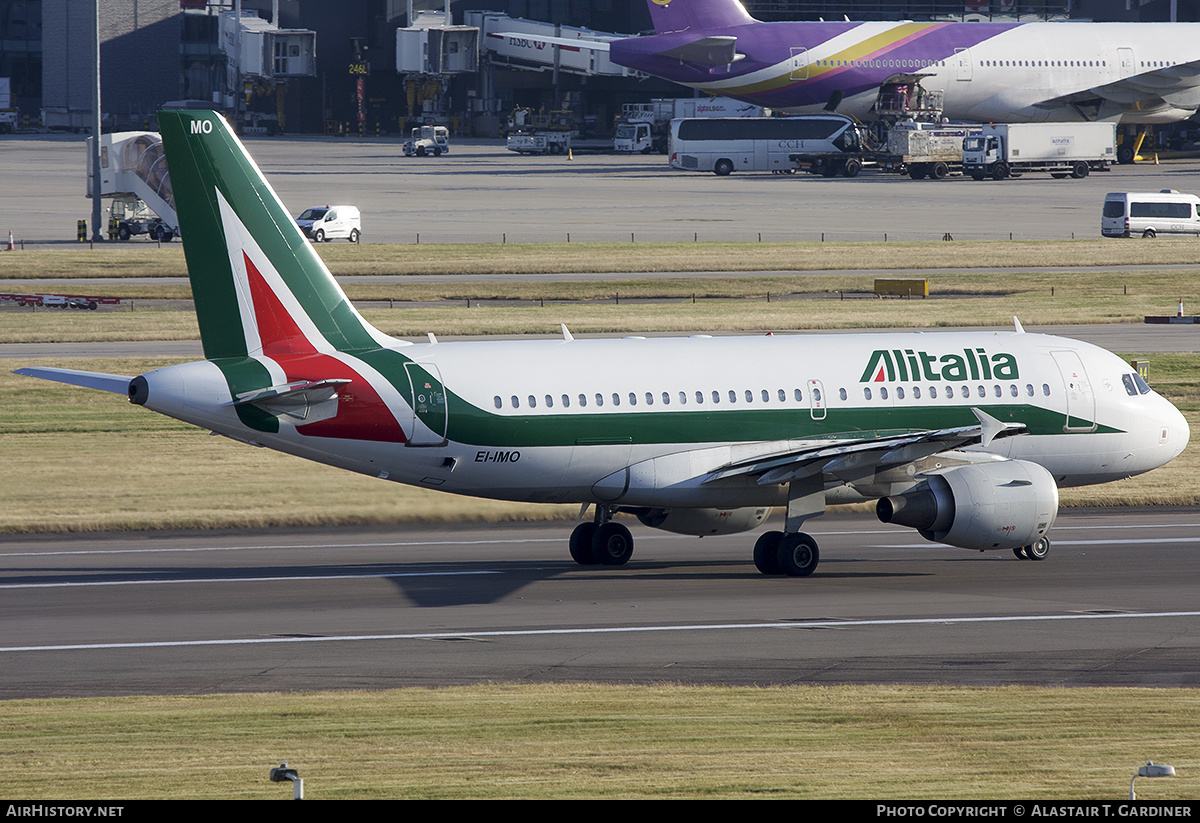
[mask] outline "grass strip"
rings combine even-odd
[[[328,244],[315,247],[335,275],[548,273],[585,272],[807,271],[880,268],[914,270],[996,267],[1042,267],[1060,261],[1072,266],[1150,266],[1200,263],[1200,247],[1189,238],[1160,238],[1150,242],[1089,239],[1065,241],[869,242],[752,242],[432,244]],[[36,250],[0,255],[0,280],[30,280],[59,278],[187,276],[181,244],[127,243],[84,248]]]
[[[268,783],[268,770],[285,759],[305,780],[306,799],[827,798],[1118,800],[1126,795],[1130,777],[1148,758],[1176,766],[1178,779],[1138,782],[1138,800],[1161,801],[1200,796],[1194,729],[1200,724],[1200,690],[907,687],[717,687],[550,684],[381,691],[7,701],[0,730],[0,767],[7,796],[28,799],[288,799],[292,786]]]

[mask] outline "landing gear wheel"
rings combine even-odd
[[[1132,145],[1124,144],[1119,147],[1117,154],[1118,163],[1122,165],[1131,164],[1135,163],[1136,153]]]
[[[769,531],[762,534],[755,543],[753,555],[755,565],[759,572],[765,575],[778,575],[782,573],[779,566],[778,551],[780,543],[784,535],[778,531]]]
[[[633,551],[633,538],[628,529],[622,524],[610,521],[599,526],[596,530],[591,543],[592,552],[597,562],[604,565],[623,565],[631,558]]]
[[[569,545],[570,555],[577,564],[584,565],[594,565],[598,562],[592,550],[592,541],[598,527],[595,522],[585,522],[579,524],[571,534]]]
[[[1025,555],[1029,560],[1039,561],[1044,560],[1047,556],[1050,550],[1051,545],[1049,539],[1043,538],[1031,545],[1024,548]]]
[[[1025,547],[1014,547],[1012,550],[1015,556],[1018,560],[1022,560],[1026,559]]]
[[[811,575],[819,563],[819,552],[818,547],[814,539],[805,533],[784,534],[781,540],[777,553],[779,569],[786,575],[796,577],[805,577]]]

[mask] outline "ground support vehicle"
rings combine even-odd
[[[540,155],[551,154],[566,154],[571,148],[572,133],[560,131],[519,131],[508,135],[506,145],[507,149],[522,154],[536,154]]]
[[[411,137],[403,145],[403,153],[407,156],[416,156],[420,157],[431,156],[437,157],[450,152],[448,127],[443,126],[425,125],[412,130]]]
[[[77,295],[65,295],[14,293],[0,293],[0,302],[9,303],[15,303],[20,306],[41,306],[54,308],[71,309],[94,310],[101,304],[115,305],[120,303],[121,298]]]
[[[877,158],[878,165],[884,171],[907,174],[914,180],[929,178],[940,180],[962,171],[963,141],[968,136],[981,134],[982,127],[978,125],[959,125],[919,122],[898,122],[888,130],[886,148]]]
[[[109,239],[128,241],[134,236],[145,234],[151,239],[162,242],[170,242],[176,235],[176,229],[149,209],[145,202],[135,197],[118,197],[113,199],[110,212],[109,231]]]
[[[1050,173],[1052,177],[1082,179],[1092,171],[1108,170],[1116,160],[1115,124],[1095,122],[1077,123],[1037,123],[986,125],[979,135],[965,137],[963,145],[963,171],[976,180],[990,179],[1001,180],[1034,171]]]
[[[1175,190],[1165,189],[1154,193],[1124,192],[1113,192],[1106,195],[1103,206],[1101,225],[1101,234],[1106,237],[1135,237],[1155,238],[1160,234],[1180,234],[1200,236],[1200,197]]]

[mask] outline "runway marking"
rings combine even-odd
[[[216,552],[231,551],[366,548],[403,548],[551,543],[560,544],[566,542],[564,537],[526,538],[471,540],[425,540],[417,541],[292,544],[141,548],[127,548],[10,552],[0,552],[0,558],[37,556],[41,557],[56,556]],[[1129,522],[1111,525],[1056,525],[1053,531],[1078,530],[1108,530],[1170,528],[1200,528],[1200,523],[1174,523],[1160,524]],[[909,530],[896,527],[880,529],[862,529],[807,532],[815,537],[855,536],[860,535],[905,535]],[[650,540],[695,540],[687,535],[662,535],[651,534],[637,536],[638,542]],[[1068,542],[1056,540],[1054,545],[1063,545]],[[913,545],[928,546],[927,542]],[[1123,540],[1127,543],[1138,540]]]
[[[357,579],[443,577],[481,575],[500,575],[503,571],[473,570],[468,571],[416,572],[360,574],[317,575],[286,575],[255,577],[175,578],[155,578],[99,581],[74,581],[35,583],[0,584],[0,590],[106,586],[194,583],[317,581]]]
[[[132,649],[270,645],[276,644],[415,640],[469,638],[477,639],[519,637],[715,631],[771,629],[851,628],[886,626],[916,626],[1090,620],[1185,618],[1200,617],[1200,611],[1111,614],[1030,615],[1026,616],[847,620],[843,621],[829,620],[732,624],[697,624],[670,626],[617,627],[414,633],[304,637],[239,638],[183,641],[157,641],[0,647],[0,653]]]
[[[1195,544],[1200,542],[1200,535],[1191,537],[1145,538],[1122,538],[1118,540],[1107,539],[1067,540],[1052,540],[1052,547],[1096,545],[1109,546],[1117,545],[1124,546],[1139,544]],[[956,548],[956,547],[927,541],[922,543],[876,544],[867,548]],[[1002,552],[1002,549],[989,549],[981,551],[993,551]],[[972,548],[965,551],[978,551]]]

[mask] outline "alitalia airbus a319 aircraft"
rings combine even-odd
[[[209,111],[161,112],[160,120],[206,359],[132,377],[49,368],[21,368],[18,373],[124,394],[135,404],[232,438],[379,478],[476,497],[592,505],[596,516],[574,528],[569,551],[578,564],[624,565],[633,553],[632,533],[613,515],[628,512],[649,527],[698,536],[742,532],[760,526],[773,506],[787,507],[784,530],[763,532],[754,545],[754,562],[763,573],[807,576],[818,566],[818,546],[801,525],[835,503],[876,500],[879,519],[917,529],[928,540],[973,550],[1014,550],[1021,558],[1043,559],[1058,506],[1058,487],[1113,481],[1160,467],[1184,450],[1190,432],[1182,415],[1115,355],[1083,342],[1022,332],[902,334],[699,336],[677,339],[573,339],[564,326],[561,340],[410,343],[381,334],[357,313],[222,117]]]

